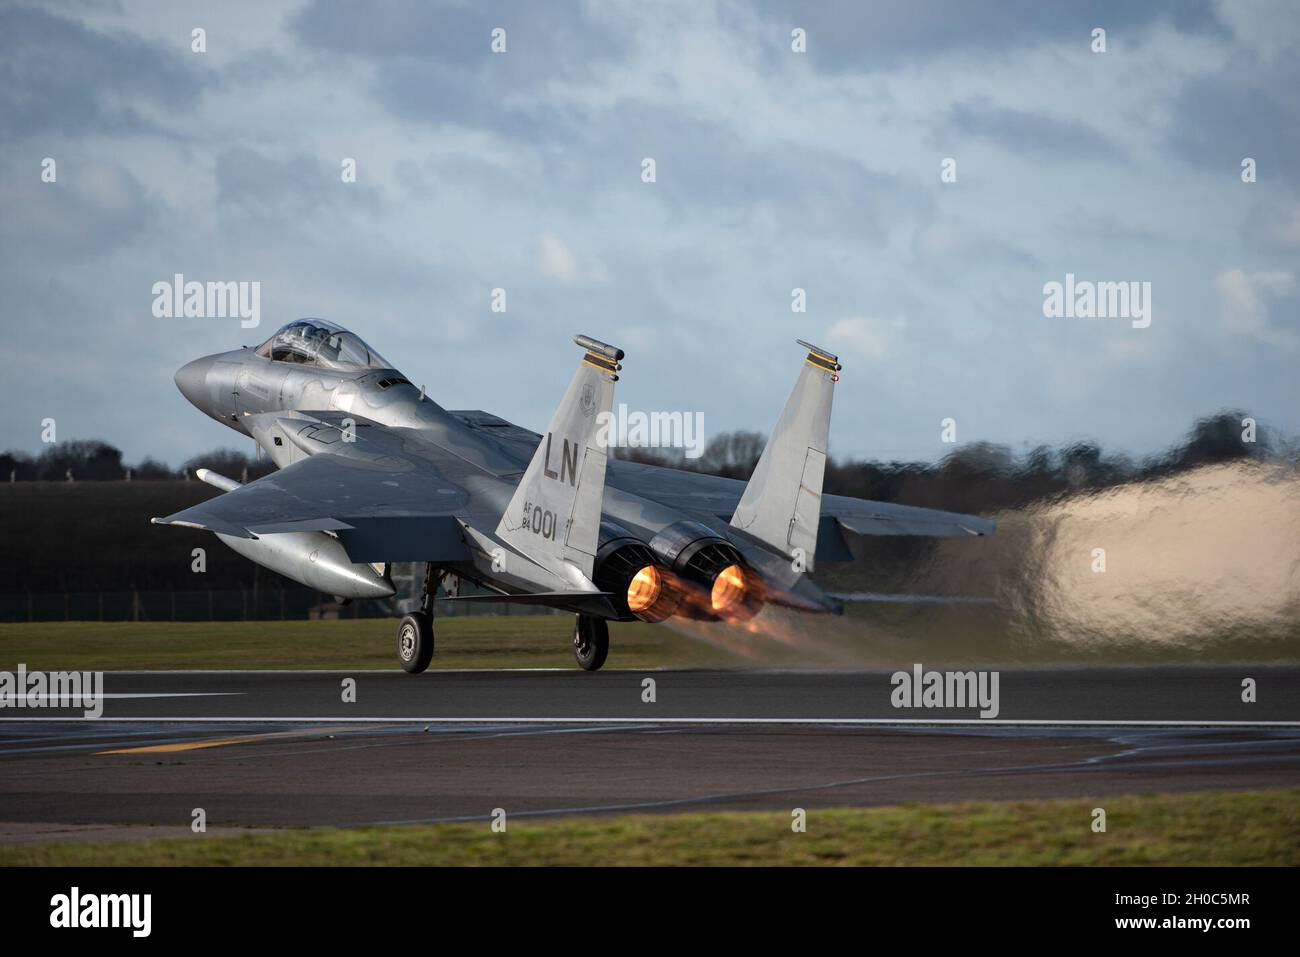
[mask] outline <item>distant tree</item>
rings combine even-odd
[[[43,451],[36,461],[37,478],[60,482],[70,473],[75,480],[118,480],[123,478],[125,473],[121,451],[115,447],[98,440],[70,440],[49,447]]]
[[[686,461],[680,450],[651,447],[624,446],[613,448],[614,457],[620,460],[638,463],[679,469],[686,468]]]
[[[760,433],[745,431],[719,433],[708,442],[702,455],[692,466],[696,470],[738,479],[746,479],[751,475],[766,444],[766,437]]]
[[[35,463],[31,456],[23,452],[15,450],[8,450],[0,454],[0,481],[9,482],[11,475],[17,481],[29,481],[38,478]]]
[[[139,480],[162,480],[176,478],[177,474],[166,465],[151,458],[147,457],[137,465],[131,467],[133,478]]]
[[[711,438],[699,458],[686,458],[683,449],[642,447],[626,447],[617,449],[618,459],[747,480],[756,465],[767,439],[761,433],[738,431],[720,433]]]
[[[986,442],[974,442],[959,447],[944,458],[940,464],[940,470],[946,479],[960,481],[975,478],[994,479],[1012,474],[1014,463],[1010,447]]]
[[[1253,454],[1262,454],[1268,451],[1267,439],[1260,430],[1253,445],[1242,442],[1243,420],[1248,414],[1240,410],[1225,410],[1215,415],[1197,419],[1184,442],[1170,454],[1170,463],[1176,468],[1192,468],[1199,465],[1223,462]]]
[[[1093,485],[1101,472],[1101,448],[1094,442],[1086,441],[1076,443],[1066,448],[1060,455],[1061,470],[1066,483],[1070,488],[1079,488]]]

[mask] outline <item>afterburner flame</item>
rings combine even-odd
[[[664,583],[658,568],[653,565],[647,565],[640,568],[630,581],[627,592],[627,602],[629,610],[634,614],[647,611],[658,601],[663,591]]]
[[[723,569],[714,580],[711,593],[712,610],[716,613],[723,613],[732,609],[740,603],[745,596],[746,582],[744,573],[740,566],[733,564]]]

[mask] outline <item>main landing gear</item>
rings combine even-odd
[[[397,629],[397,654],[400,665],[407,673],[418,674],[428,669],[434,651],[433,602],[439,586],[447,577],[449,589],[454,589],[459,585],[454,577],[429,565],[426,572],[420,598],[421,609],[406,614],[400,619]],[[609,634],[606,619],[578,613],[575,620],[572,642],[574,657],[580,667],[587,671],[598,671],[607,659],[609,647]]]
[[[601,668],[607,658],[609,646],[608,624],[604,619],[580,614],[576,618],[572,642],[575,659],[580,667],[588,671],[595,671]]]
[[[433,614],[433,602],[441,575],[431,566],[427,566],[421,597],[421,609],[407,614],[400,620],[397,630],[397,650],[399,662],[406,673],[417,674],[423,672],[430,664],[434,649]]]
[[[397,647],[399,660],[403,669],[409,673],[416,674],[426,670],[432,658],[434,647],[434,638],[431,614],[421,611],[406,614],[400,621],[397,632]]]

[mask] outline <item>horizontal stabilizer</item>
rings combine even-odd
[[[842,527],[859,535],[906,535],[940,537],[980,536],[993,534],[997,526],[993,520],[963,514],[871,501],[869,509],[832,513]]]
[[[863,535],[919,536],[939,537],[993,534],[996,528],[993,519],[920,507],[832,494],[822,494],[815,558],[819,561],[847,560],[852,556],[838,539],[842,530]],[[651,498],[667,506],[726,519],[733,514],[745,488],[745,483],[726,477],[666,469],[616,459],[611,463],[610,482],[614,487]]]
[[[898,593],[861,593],[830,593],[830,597],[842,602],[855,603],[918,604],[948,605],[995,605],[998,599],[990,596],[947,596]]]

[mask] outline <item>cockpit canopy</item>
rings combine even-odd
[[[367,345],[361,338],[337,325],[321,319],[307,318],[291,322],[283,326],[255,350],[258,355],[277,361],[308,365],[334,370],[383,369],[393,368],[390,363]]]

